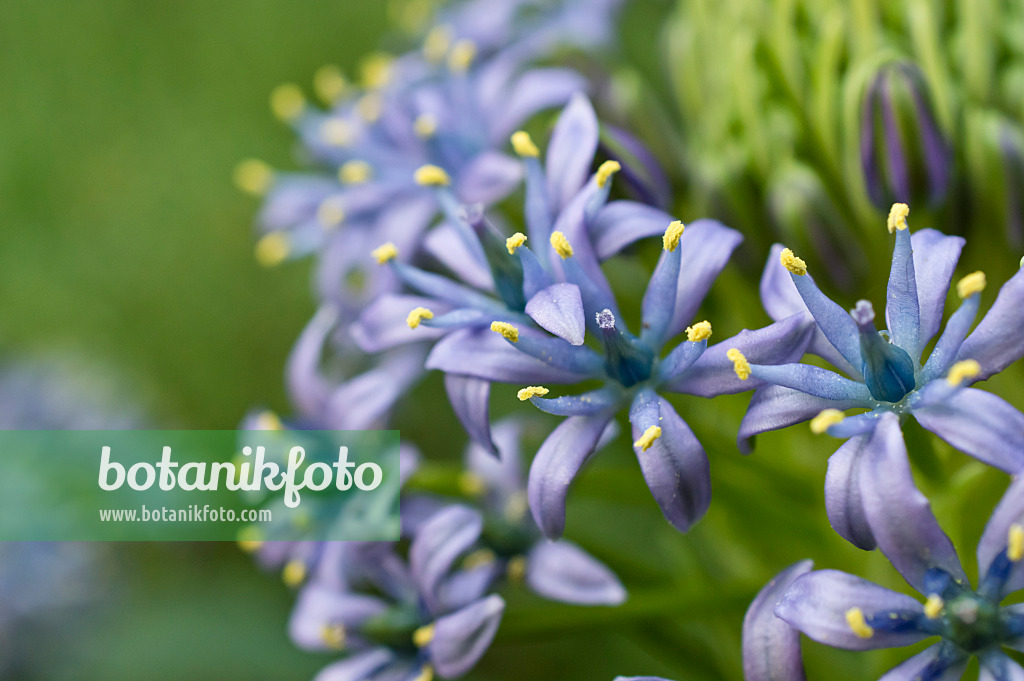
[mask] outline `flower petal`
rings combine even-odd
[[[358,430],[370,428],[381,423],[397,400],[422,376],[424,350],[417,346],[411,346],[385,355],[379,365],[336,386],[331,393],[320,417],[327,427],[338,430]]]
[[[617,577],[609,568],[577,546],[566,540],[554,542],[540,540],[527,555],[526,582],[530,588],[540,595],[553,600],[584,605],[618,605],[626,600],[626,591]]]
[[[289,355],[286,366],[286,374],[289,397],[300,413],[310,417],[315,417],[319,415],[330,393],[331,387],[320,371],[320,366],[326,341],[337,323],[337,313],[332,306],[323,306],[316,313],[301,333]]]
[[[875,549],[876,543],[864,511],[864,502],[861,491],[861,467],[864,450],[869,438],[865,436],[859,436],[850,439],[829,457],[825,483],[825,501],[827,514],[830,524],[837,533],[858,548],[869,551]]]
[[[910,233],[910,229],[896,230],[893,257],[887,291],[886,317],[888,327],[897,346],[911,350],[911,356],[920,357],[914,351],[919,348],[920,316],[919,302]]]
[[[541,383],[545,384],[574,383],[584,380],[587,376],[553,366],[519,351],[500,336],[486,329],[463,329],[452,332],[438,342],[427,357],[426,368],[473,376],[488,380],[507,383]],[[520,338],[530,333],[542,338],[551,337],[520,327]]]
[[[988,392],[972,388],[965,388],[957,391],[938,403],[913,410],[913,415],[922,426],[936,434],[953,446],[987,464],[1013,474],[1024,471],[1024,414],[1001,398]],[[936,381],[946,381],[942,377]]]
[[[315,582],[311,582],[301,589],[289,622],[289,635],[298,647],[308,650],[326,651],[333,648],[324,634],[332,626],[341,626],[350,631],[357,630],[367,620],[384,612],[388,606],[384,601],[376,597],[344,591]]]
[[[472,441],[493,455],[498,453],[491,436],[489,409],[490,382],[476,377],[447,373],[444,377],[446,391],[453,409]]]
[[[545,163],[548,177],[548,190],[555,214],[568,203],[586,182],[598,143],[599,131],[597,117],[587,97],[580,93],[573,96],[561,114],[550,139]]]
[[[933,229],[922,229],[913,233],[911,241],[919,302],[920,319],[919,350],[923,348],[935,335],[940,328],[943,312],[953,273],[965,242],[964,238],[957,236],[947,236]]]
[[[477,155],[459,174],[455,188],[455,192],[461,202],[467,204],[480,203],[490,205],[506,197],[515,190],[522,179],[522,165],[518,160],[500,152],[489,150]]]
[[[585,323],[583,304],[579,288],[575,284],[565,283],[556,283],[538,292],[527,302],[525,311],[538,325],[557,336],[576,346],[582,345],[584,341]]]
[[[489,267],[470,250],[456,228],[448,222],[443,222],[428,232],[423,241],[424,249],[467,284],[485,291],[493,290],[493,280]]]
[[[491,137],[497,143],[504,143],[512,132],[539,111],[564,104],[575,94],[587,90],[587,81],[574,70],[559,68],[539,68],[528,71],[518,78],[511,89],[503,88],[498,104],[501,108],[497,111]]]
[[[412,577],[416,583],[421,597],[430,611],[436,613],[439,606],[439,587],[450,571],[455,560],[477,541],[483,528],[483,519],[477,511],[461,505],[454,505],[437,513],[420,527],[409,548],[409,561]]]
[[[1001,651],[992,651],[985,654],[981,659],[981,669],[979,673],[979,681],[1024,681],[1024,668]]]
[[[507,418],[495,424],[493,431],[493,439],[500,456],[495,456],[474,442],[468,446],[464,457],[467,470],[480,477],[483,481],[488,492],[496,493],[497,501],[503,505],[506,500],[525,489],[524,474],[520,452],[520,440],[523,427],[517,419]]]
[[[701,219],[687,225],[680,239],[678,247],[681,251],[681,265],[674,313],[667,332],[667,338],[677,334],[691,322],[715,280],[728,262],[733,252],[743,240],[743,235],[715,220]]]
[[[1007,367],[1024,355],[1024,335],[1021,331],[1024,326],[1024,269],[1021,269],[1001,288],[996,300],[988,312],[961,347],[956,360],[974,359],[980,363],[982,371],[976,380],[983,380]]]
[[[346,658],[327,666],[317,674],[313,681],[363,681],[372,677],[382,668],[395,660],[395,654],[385,648],[376,648]]]
[[[428,647],[430,659],[440,677],[453,678],[463,675],[473,667],[488,649],[498,629],[505,607],[503,599],[497,595],[492,595],[448,615],[438,618],[434,623],[434,636]]]
[[[794,363],[775,365],[761,365],[750,361],[752,376],[768,383],[793,388],[824,399],[839,401],[853,401],[868,405],[872,399],[870,391],[864,383],[851,380],[827,369],[809,364]]]
[[[423,326],[414,329],[409,327],[407,320],[410,312],[419,306],[429,309],[437,316],[450,310],[450,305],[435,299],[418,296],[394,294],[385,294],[372,301],[360,315],[359,319],[351,325],[349,331],[359,348],[368,353],[374,353],[409,343],[439,338],[445,333],[445,329],[434,329]]]
[[[1010,529],[1014,525],[1024,526],[1024,478],[1018,478],[1012,482],[992,514],[978,543],[977,550],[979,573],[983,582],[993,563],[1008,547]],[[1024,561],[1017,561],[1011,565],[1002,588],[1003,593],[1010,593],[1024,587]]]
[[[774,610],[793,581],[810,571],[814,564],[807,559],[789,567],[777,575],[758,593],[745,614],[742,632],[744,680],[749,681],[802,681],[806,679],[802,660],[799,633],[784,621],[775,616]]]
[[[959,651],[953,646],[945,642],[941,642],[933,645],[908,659],[882,676],[878,681],[918,681],[924,679],[931,681],[955,681],[961,678],[970,658]]]
[[[749,445],[745,442],[750,438],[762,433],[786,427],[809,420],[826,408],[844,410],[859,406],[857,401],[836,401],[813,396],[791,388],[774,385],[764,385],[756,390],[741,424],[738,435],[738,442],[741,450],[749,450]]]
[[[596,256],[603,261],[618,253],[624,248],[638,240],[644,238],[662,235],[673,219],[670,215],[659,209],[637,202],[625,200],[609,202],[599,213],[590,230]]]

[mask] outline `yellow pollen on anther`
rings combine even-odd
[[[244,192],[258,196],[264,194],[269,188],[273,180],[273,170],[268,164],[257,159],[246,159],[237,164],[233,173],[233,179],[236,186]]]
[[[807,269],[806,262],[802,259],[796,256],[790,248],[784,248],[780,255],[780,263],[791,273],[799,276],[803,276],[807,274]]]
[[[451,43],[451,31],[447,26],[440,25],[432,27],[424,38],[423,47],[424,56],[430,61],[434,63],[438,63],[444,58],[447,53]]]
[[[465,496],[474,497],[482,495],[486,492],[486,482],[480,475],[470,471],[462,471],[458,477],[458,484],[460,492]]]
[[[1008,534],[1007,558],[1012,562],[1019,562],[1024,556],[1024,528],[1019,524],[1013,524],[1010,528]]]
[[[955,387],[962,385],[965,381],[978,375],[981,370],[980,364],[975,359],[968,359],[957,362],[951,366],[947,374],[946,380],[950,386]]]
[[[314,74],[313,79],[313,88],[318,98],[326,104],[332,104],[339,99],[344,92],[347,86],[346,79],[338,67],[331,64],[320,67]]]
[[[278,119],[284,122],[292,121],[302,114],[306,106],[305,99],[299,86],[293,83],[286,83],[278,86],[271,92],[270,101],[271,110]]]
[[[374,90],[385,87],[391,79],[394,56],[383,52],[375,52],[365,57],[360,64],[360,72],[362,85],[367,89]]]
[[[375,259],[378,264],[384,264],[398,257],[398,252],[396,247],[392,242],[388,242],[371,251],[371,254]]]
[[[425,186],[448,186],[451,182],[450,177],[446,171],[438,166],[428,164],[420,167],[415,171],[414,180],[418,185]]]
[[[322,627],[321,632],[321,638],[324,644],[329,648],[339,651],[345,649],[346,639],[346,631],[344,626],[338,622],[334,624],[327,624]]]
[[[987,284],[986,275],[981,271],[977,271],[967,275],[958,281],[956,288],[958,296],[963,300],[974,294],[982,292],[985,288]]]
[[[462,561],[462,565],[463,569],[470,570],[480,567],[492,564],[496,561],[496,555],[492,550],[487,548],[482,548],[468,554]]]
[[[621,166],[619,162],[613,160],[609,160],[602,163],[596,174],[596,182],[599,188],[603,188],[607,183],[613,174],[621,170]]]
[[[550,237],[550,242],[552,246],[563,260],[567,259],[573,256],[573,250],[571,245],[562,231],[554,231]]]
[[[374,123],[380,118],[382,111],[383,104],[380,95],[375,92],[370,92],[361,97],[356,105],[357,112],[362,119],[369,123]]]
[[[417,647],[421,648],[429,644],[434,638],[434,624],[430,624],[420,627],[414,631],[412,636],[413,642]]]
[[[678,246],[682,235],[684,231],[684,224],[677,220],[670,223],[663,236],[663,249],[672,253]]]
[[[346,147],[352,144],[355,136],[355,132],[352,125],[348,121],[338,118],[331,118],[324,121],[319,128],[320,135],[327,144],[336,147]]]
[[[317,210],[317,221],[325,228],[329,229],[334,228],[341,224],[345,218],[345,213],[341,197],[334,196],[324,200],[319,206]]]
[[[272,411],[265,410],[260,413],[256,419],[255,430],[274,431],[278,431],[283,430],[284,426],[279,416]]]
[[[422,139],[427,139],[431,137],[436,133],[438,125],[436,117],[433,114],[425,113],[418,116],[415,120],[413,126],[415,134]]]
[[[345,184],[363,184],[370,180],[373,174],[372,167],[365,161],[356,159],[345,162],[339,169],[338,177],[341,182]]]
[[[242,529],[238,534],[237,541],[239,547],[245,552],[250,553],[257,551],[263,544],[262,534],[257,527],[251,526]]]
[[[867,623],[862,610],[857,606],[846,611],[845,616],[848,625],[855,635],[861,638],[867,639],[873,637],[874,631]]]
[[[525,577],[527,564],[525,556],[516,556],[508,560],[506,567],[506,573],[509,581],[516,583],[522,582]]]
[[[523,246],[527,240],[527,236],[521,232],[517,232],[506,239],[506,247],[510,255],[514,255],[519,247]]]
[[[521,130],[512,134],[510,141],[516,154],[522,157],[538,157],[540,153],[538,148],[535,144],[530,136],[527,132]]]
[[[286,259],[291,250],[290,242],[288,236],[282,232],[270,232],[259,239],[255,247],[255,257],[258,263],[265,267],[272,267],[278,265]]]
[[[928,619],[937,619],[941,614],[945,604],[942,598],[937,594],[934,593],[929,595],[924,606],[924,613]]]
[[[434,677],[434,671],[432,665],[426,663],[421,669],[420,674],[412,681],[433,681]]]
[[[517,396],[520,401],[526,401],[533,397],[542,397],[548,394],[549,390],[542,386],[528,386],[518,391]]]
[[[490,326],[491,331],[500,334],[507,340],[515,344],[519,339],[519,332],[517,328],[510,323],[498,321],[493,321]]]
[[[846,418],[844,413],[838,409],[831,408],[820,411],[810,422],[810,428],[812,432],[817,435],[825,433],[831,425],[836,425],[842,422]]]
[[[729,360],[733,362],[734,370],[738,378],[744,381],[750,377],[751,373],[751,369],[747,360],[741,351],[735,347],[727,351],[726,355]]]
[[[454,43],[448,55],[448,67],[454,73],[463,73],[468,70],[476,56],[477,50],[475,43],[467,38]]]
[[[647,428],[638,440],[634,441],[634,446],[641,448],[641,451],[646,451],[661,437],[662,433],[661,427],[652,425]]]
[[[506,521],[515,525],[519,524],[522,521],[529,509],[529,504],[528,495],[524,489],[510,495],[506,503],[502,514]]]
[[[407,324],[411,330],[419,327],[422,320],[434,318],[434,313],[426,307],[416,307],[407,315]]]
[[[687,339],[690,342],[701,342],[710,338],[712,334],[712,326],[707,320],[696,323],[686,329]]]
[[[906,219],[909,214],[909,208],[907,204],[903,203],[895,203],[891,208],[887,221],[888,232],[892,233],[898,230],[905,230],[909,228]]]
[[[307,573],[307,569],[305,563],[300,560],[296,559],[288,562],[285,566],[282,572],[282,578],[285,584],[290,587],[297,587],[305,580]]]

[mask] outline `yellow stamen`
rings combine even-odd
[[[510,255],[514,255],[520,246],[521,247],[527,240],[527,236],[521,232],[517,232],[506,239],[506,247]]]
[[[429,113],[425,113],[418,116],[415,120],[413,125],[415,134],[422,139],[427,139],[433,136],[436,132],[438,125],[436,117]]]
[[[987,283],[985,273],[979,270],[960,279],[956,286],[957,293],[961,299],[965,299],[974,294],[982,292],[985,288]]]
[[[423,319],[433,319],[434,315],[432,311],[424,307],[416,307],[407,315],[407,324],[411,330],[418,327]]]
[[[780,255],[781,264],[791,273],[799,276],[803,276],[807,274],[807,269],[806,262],[802,259],[796,256],[791,249],[785,248]]]
[[[242,529],[238,534],[237,542],[239,547],[245,552],[250,553],[257,551],[263,544],[262,534],[258,527],[250,526]]]
[[[356,108],[358,114],[365,121],[369,123],[375,123],[380,117],[382,112],[383,104],[380,95],[375,92],[370,92],[361,97],[357,103]]]
[[[745,381],[751,376],[751,369],[749,364],[742,352],[739,349],[733,348],[727,351],[727,358],[733,362],[735,373],[739,379]]]
[[[330,197],[319,204],[317,211],[317,221],[324,227],[330,229],[338,226],[345,220],[345,213],[341,197]]]
[[[644,432],[638,440],[634,442],[634,447],[640,447],[642,451],[647,451],[662,434],[662,429],[658,426],[649,426]]]
[[[530,136],[527,132],[521,130],[514,133],[511,137],[511,142],[515,153],[521,157],[538,157],[540,152]]]
[[[550,392],[548,389],[542,386],[528,386],[518,391],[517,396],[520,401],[526,401],[533,397],[541,397],[546,395]]]
[[[434,63],[439,63],[447,53],[451,43],[451,30],[446,26],[441,25],[432,27],[425,37],[423,45],[423,52],[425,57],[430,61]]]
[[[273,170],[269,165],[262,161],[255,159],[246,159],[237,164],[233,173],[233,179],[236,186],[244,192],[257,196],[262,195],[269,189],[273,179]]]
[[[293,121],[301,115],[306,107],[305,98],[300,88],[295,83],[287,83],[277,86],[272,92],[270,98],[270,106],[275,117],[284,122]]]
[[[498,321],[493,321],[490,326],[491,331],[498,333],[510,342],[515,343],[519,341],[519,332],[517,328],[510,323]]]
[[[609,160],[602,163],[596,174],[596,180],[598,187],[603,188],[607,183],[613,174],[621,170],[621,166],[617,161]]]
[[[429,644],[434,638],[434,624],[430,624],[420,627],[414,631],[412,636],[413,642],[416,646],[421,648]]]
[[[463,569],[467,570],[471,570],[478,567],[489,565],[494,563],[496,559],[496,554],[491,550],[486,548],[482,548],[468,554],[463,560],[462,565]]]
[[[426,663],[421,669],[420,674],[412,681],[433,681],[434,677],[434,671],[432,665]]]
[[[847,623],[854,634],[861,638],[867,639],[873,637],[874,631],[866,622],[864,614],[860,608],[855,607],[846,611],[845,615]]]
[[[272,267],[277,265],[284,261],[291,251],[290,241],[287,235],[281,232],[271,232],[261,237],[258,241],[255,248],[255,256],[258,263],[265,267]]]
[[[454,73],[464,73],[468,70],[476,56],[477,49],[474,42],[466,38],[455,43],[452,47],[448,55],[448,67]]]
[[[909,214],[909,208],[907,204],[903,203],[894,203],[888,216],[887,225],[888,230],[891,234],[897,230],[905,230],[909,228],[906,219]]]
[[[384,264],[398,257],[398,252],[396,247],[392,242],[388,242],[371,251],[371,254],[375,259],[378,264]]]
[[[524,580],[526,572],[526,558],[523,556],[517,556],[508,560],[506,567],[506,574],[510,582],[520,583]]]
[[[332,104],[339,99],[344,92],[347,86],[346,79],[338,67],[334,65],[329,64],[321,67],[314,73],[313,82],[313,87],[317,97],[326,104]]]
[[[343,625],[339,623],[324,625],[321,630],[321,639],[326,646],[334,650],[344,650],[346,642],[346,631]]]
[[[1009,530],[1008,539],[1007,558],[1012,562],[1019,562],[1024,556],[1024,528],[1019,524],[1012,524]]]
[[[355,132],[352,125],[348,121],[338,118],[330,118],[322,123],[319,128],[320,135],[327,144],[338,147],[346,147],[352,144],[355,136]]]
[[[283,430],[284,426],[277,414],[269,410],[265,410],[259,414],[256,420],[256,430],[273,431],[278,431]]]
[[[562,231],[554,231],[550,237],[550,242],[552,246],[563,260],[567,259],[573,256],[573,250],[571,245]]]
[[[976,360],[968,359],[956,363],[951,366],[947,374],[946,380],[949,385],[955,387],[962,385],[965,381],[978,375],[981,370],[980,364]]]
[[[372,167],[365,161],[356,159],[345,162],[339,169],[338,174],[339,180],[345,184],[362,184],[370,180],[373,174]]]
[[[677,248],[684,230],[684,224],[677,220],[670,223],[663,237],[663,244],[664,250],[672,252]]]
[[[823,410],[812,419],[810,423],[810,428],[813,434],[819,435],[827,432],[828,428],[845,420],[845,415],[841,410],[830,408]]]
[[[687,340],[690,342],[701,342],[710,338],[712,334],[712,325],[706,320],[705,320],[686,328]]]
[[[369,90],[375,90],[385,87],[391,79],[394,57],[384,52],[375,52],[365,57],[360,64],[360,72],[362,85]]]
[[[529,503],[527,494],[524,490],[511,494],[506,503],[503,513],[504,518],[510,523],[517,524],[521,522],[529,509]]]
[[[414,179],[417,184],[423,186],[448,186],[451,182],[450,176],[445,170],[435,165],[426,164],[415,170]]]
[[[940,616],[945,604],[942,598],[937,594],[930,594],[928,597],[924,607],[924,613],[928,619],[936,619]]]
[[[282,573],[282,579],[286,585],[293,588],[298,586],[305,580],[307,573],[307,569],[305,563],[300,560],[296,559],[288,562],[285,566]]]
[[[462,471],[458,477],[458,485],[461,492],[466,496],[474,497],[482,495],[486,492],[486,482],[480,475],[470,471]]]

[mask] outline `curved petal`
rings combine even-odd
[[[579,93],[572,97],[560,116],[550,139],[545,163],[548,179],[548,190],[555,213],[568,204],[586,182],[598,143],[599,129],[596,115],[586,95]]]
[[[755,391],[747,411],[740,425],[738,440],[741,450],[749,451],[749,446],[745,441],[759,434],[786,427],[809,420],[825,409],[830,408],[845,410],[858,406],[857,401],[836,401],[813,396],[791,388],[774,385],[764,385]]]
[[[312,418],[318,417],[330,393],[331,387],[320,371],[320,366],[326,341],[337,323],[337,314],[333,307],[325,306],[319,309],[300,335],[289,355],[286,364],[286,375],[289,397],[301,413]]]
[[[498,629],[505,607],[503,599],[497,595],[492,595],[448,615],[438,618],[434,623],[433,638],[428,647],[429,656],[439,676],[446,678],[453,678],[463,675],[473,667],[488,649]]]
[[[861,491],[861,468],[864,450],[869,438],[865,436],[858,436],[850,439],[829,457],[825,483],[825,503],[829,523],[838,534],[858,548],[869,551],[875,549],[876,543],[864,511],[864,501]]]
[[[524,426],[516,419],[507,418],[495,424],[493,431],[493,440],[501,456],[496,456],[475,443],[468,446],[464,457],[467,470],[480,477],[488,492],[496,493],[498,502],[502,504],[511,497],[525,489],[524,473],[520,451],[520,437]]]
[[[972,388],[966,388],[957,391],[940,402],[923,408],[913,409],[913,415],[923,427],[938,435],[953,446],[987,464],[1013,474],[1024,471],[1024,414],[1001,398],[988,392]]]
[[[976,380],[983,380],[1007,367],[1024,355],[1024,334],[1020,331],[1024,326],[1024,269],[1020,270],[1002,286],[996,300],[989,311],[962,345],[957,355],[957,361],[965,359],[973,359],[979,362],[982,370]]]
[[[575,346],[583,345],[585,330],[585,319],[582,299],[579,287],[569,283],[556,283],[539,291],[527,302],[525,311],[538,325]]]
[[[911,242],[919,303],[920,317],[919,350],[923,348],[939,330],[945,304],[953,273],[965,242],[964,238],[957,236],[947,236],[933,229],[921,229],[911,235]]]
[[[395,660],[395,654],[385,648],[376,648],[343,659],[324,668],[314,677],[314,681],[363,681],[373,676],[381,669]]]
[[[441,337],[446,331],[442,329],[432,329],[422,325],[414,329],[409,327],[407,320],[410,312],[419,306],[429,309],[437,316],[450,310],[450,305],[435,299],[418,296],[394,294],[384,294],[371,302],[363,311],[356,322],[351,325],[349,332],[361,350],[368,353],[375,353],[401,345],[420,341],[431,340]]]
[[[681,263],[674,313],[666,337],[670,337],[680,332],[691,322],[715,280],[728,262],[733,252],[743,240],[743,235],[715,220],[701,219],[687,225],[680,239]]]
[[[477,541],[483,528],[483,521],[479,513],[467,507],[455,505],[438,512],[420,527],[409,548],[409,561],[412,577],[417,585],[419,593],[430,611],[436,613],[440,604],[438,588],[451,569],[455,560]]]
[[[475,157],[459,174],[455,187],[455,193],[461,202],[467,204],[481,203],[489,205],[501,200],[513,192],[523,178],[522,164],[518,160],[500,152],[488,150]]]
[[[625,200],[609,202],[598,214],[597,218],[590,230],[596,256],[603,261],[618,253],[624,248],[642,238],[661,236],[673,219],[668,213],[653,207],[637,202]]]
[[[312,581],[301,590],[289,621],[289,635],[297,646],[304,649],[325,651],[338,648],[324,635],[333,627],[340,626],[347,630],[357,629],[367,620],[384,612],[388,606],[381,599],[366,595],[348,592],[317,583]]]
[[[531,397],[530,401],[540,410],[550,414],[562,416],[579,416],[592,414],[617,406],[622,399],[621,391],[610,388],[602,388],[577,395],[565,396],[554,398]]]
[[[510,96],[508,88],[501,91],[500,111],[494,111],[497,117],[492,129],[492,139],[496,143],[502,143],[525,121],[538,112],[567,102],[573,94],[587,90],[587,81],[574,70],[559,68],[539,68],[528,71],[518,78],[512,87]]]
[[[472,286],[485,291],[493,290],[494,285],[492,276],[488,265],[477,257],[467,246],[456,228],[448,222],[443,222],[428,232],[423,241],[423,248],[464,282]]]
[[[981,659],[981,669],[979,675],[979,681],[1024,681],[1024,668],[1001,651],[995,651],[985,654]]]
[[[602,563],[566,539],[555,542],[541,540],[536,544],[527,556],[526,581],[530,588],[540,595],[553,600],[584,605],[618,605],[626,600],[626,591],[614,573]]]
[[[868,387],[864,383],[851,380],[827,369],[809,364],[795,363],[776,365],[762,365],[750,362],[752,376],[768,383],[793,388],[821,398],[837,401],[854,401],[866,406],[871,403],[872,397]]]
[[[445,388],[452,407],[471,440],[493,455],[497,456],[497,452],[491,436],[489,405],[490,382],[476,377],[446,373],[444,377]]]
[[[1018,478],[1012,482],[991,516],[979,541],[977,548],[977,555],[980,575],[983,582],[997,558],[1007,550],[1011,527],[1015,525],[1024,526],[1024,478]],[[1008,570],[1002,588],[1003,593],[1010,593],[1024,587],[1024,562],[1018,561],[1006,566]]]
[[[941,642],[933,645],[908,659],[882,676],[878,681],[917,681],[925,678],[931,681],[955,681],[961,678],[970,658],[947,643]]]
[[[812,561],[805,560],[791,566],[779,573],[758,593],[745,614],[742,631],[744,681],[802,681],[806,679],[803,665],[798,631],[792,628],[784,621],[775,616],[774,610],[794,580],[810,571],[813,566]]]
[[[410,346],[385,356],[378,366],[335,387],[325,406],[322,418],[327,427],[338,430],[359,430],[369,428],[380,423],[394,404],[422,375],[423,349],[417,346]]]
[[[885,313],[888,327],[897,346],[915,351],[919,348],[920,314],[915,267],[915,259],[912,251],[910,229],[896,230],[892,264],[887,289],[887,301]],[[912,352],[914,358],[920,357],[916,352]]]
[[[574,383],[584,380],[587,376],[555,367],[519,351],[499,335],[485,329],[461,329],[448,334],[435,345],[426,360],[426,368],[473,376],[487,380],[508,383],[538,383],[547,384]],[[520,337],[532,334],[536,337],[549,339],[551,337],[520,327]]]

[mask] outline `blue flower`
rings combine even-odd
[[[990,518],[977,548],[980,580],[977,589],[971,587],[949,538],[943,533],[924,496],[915,489],[897,416],[886,412],[872,433],[860,474],[859,493],[863,496],[866,519],[881,551],[914,589],[926,599],[924,603],[847,573],[833,570],[814,571],[793,581],[774,613],[811,638],[834,647],[861,650],[909,645],[936,636],[941,640],[890,671],[884,678],[894,680],[959,678],[971,656],[978,656],[982,669],[980,678],[995,680],[1024,678],[1024,670],[1003,652],[1003,646],[1019,650],[1024,646],[1024,613],[1019,605],[1001,606],[1001,600],[1024,586],[1024,481],[1014,481]]]
[[[802,261],[786,248],[775,247],[761,282],[762,300],[773,318],[800,313],[813,317],[816,329],[808,350],[832,363],[842,374],[805,363],[765,366],[741,353],[735,355],[737,371],[772,384],[756,391],[740,429],[741,446],[751,436],[811,419],[811,429],[849,440],[830,458],[826,484],[827,509],[833,526],[846,539],[867,550],[874,546],[856,491],[856,479],[872,433],[885,415],[912,416],[923,426],[956,447],[990,465],[1014,474],[1024,468],[1024,414],[997,396],[969,387],[970,383],[988,378],[1024,355],[1024,272],[1019,272],[1004,285],[990,311],[969,335],[986,282],[980,271],[962,278],[956,286],[962,304],[952,315],[926,361],[921,353],[940,328],[944,303],[964,240],[927,229],[911,235],[906,222],[908,207],[896,203],[888,220],[896,237],[887,295],[885,330],[878,332],[871,303],[860,300],[849,314],[820,291]],[[852,415],[843,414],[848,409],[868,410]]]

